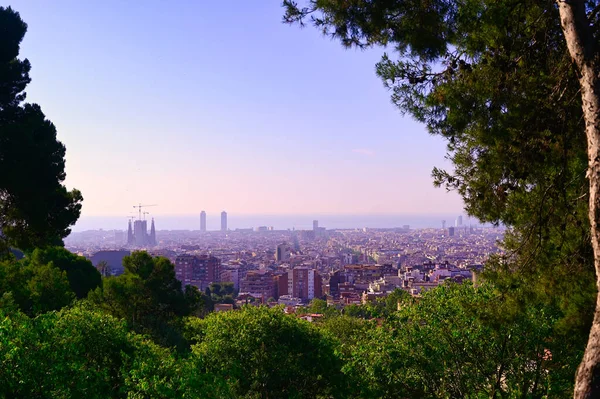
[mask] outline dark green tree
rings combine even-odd
[[[338,316],[341,313],[333,306],[328,306],[327,301],[319,298],[314,298],[305,309],[306,313],[323,314],[326,318]]]
[[[346,371],[357,383],[357,396],[377,398],[493,398],[516,397],[534,398],[549,397],[558,398],[572,395],[572,380],[581,352],[565,337],[560,337],[553,328],[557,318],[557,310],[542,304],[530,302],[524,306],[517,305],[489,284],[475,288],[470,284],[448,284],[426,293],[417,303],[403,307],[382,327],[366,330],[366,338],[353,343]]]
[[[342,362],[335,352],[336,341],[307,322],[285,314],[281,308],[273,308],[248,306],[239,311],[215,313],[211,314],[204,319],[190,319],[187,328],[188,337],[193,342],[192,351],[195,356],[203,360],[204,371],[227,379],[238,397],[290,398],[340,397],[343,390]]]
[[[221,398],[230,396],[226,385],[212,376],[198,373],[199,364],[197,360],[178,359],[172,351],[162,348],[142,337],[129,331],[124,322],[104,313],[89,309],[84,306],[78,306],[73,308],[42,315],[32,319],[15,310],[0,307],[0,398],[41,398],[48,397],[59,398],[170,398],[193,397]]]
[[[29,61],[18,59],[20,44],[28,27],[21,19],[18,13],[10,8],[0,7],[0,172],[0,239],[1,251],[4,256],[10,245],[28,251],[38,247],[62,244],[62,238],[69,234],[70,228],[80,216],[82,196],[78,190],[68,191],[62,183],[65,178],[65,146],[56,139],[56,128],[45,116],[38,105],[23,103],[25,96],[24,89],[30,81],[29,72],[31,68]]]
[[[68,280],[67,273],[54,266],[51,262],[48,264],[43,264],[28,268],[25,273],[29,275],[27,282],[27,286],[29,298],[31,304],[30,313],[34,314],[38,314],[61,309],[72,303],[75,297]]]
[[[99,288],[90,295],[91,302],[118,318],[125,319],[130,327],[138,333],[148,333],[160,344],[169,346],[176,345],[184,345],[180,335],[182,318],[191,314],[198,309],[201,296],[193,290],[188,290],[184,293],[180,281],[176,279],[173,264],[167,259],[163,257],[152,257],[147,252],[137,251],[122,260],[125,270],[123,275],[104,279],[103,288]]]
[[[338,317],[327,317],[319,325],[320,328],[326,331],[333,336],[339,341],[339,345],[338,350],[346,363],[350,362],[357,345],[361,345],[365,343],[368,337],[369,331],[378,326],[375,321],[364,320],[361,318],[353,317],[346,315],[342,315]]]
[[[71,289],[79,299],[87,297],[88,293],[98,287],[102,284],[101,275],[88,259],[77,255],[61,247],[51,247],[44,249],[37,249],[27,258],[23,260],[24,264],[30,267],[35,267],[51,263],[55,267],[66,273]]]
[[[600,29],[597,1],[471,0],[462,1],[378,0],[308,0],[302,5],[286,0],[285,22],[305,24],[308,20],[325,34],[341,41],[344,46],[364,48],[380,45],[388,50],[375,70],[392,94],[392,101],[405,113],[426,124],[430,132],[448,140],[448,155],[454,165],[454,171],[433,170],[435,182],[461,194],[468,212],[484,221],[504,224],[512,228],[505,245],[509,254],[496,264],[492,271],[518,275],[506,287],[526,285],[562,307],[563,317],[577,339],[592,325],[585,359],[578,377],[576,397],[600,396],[600,361],[600,306],[596,305],[595,320],[592,324],[596,294],[593,273],[600,279],[600,197],[600,104],[598,40]],[[566,288],[579,285],[581,290]]]
[[[69,278],[69,273],[57,266],[51,261],[43,263],[38,260],[33,262],[29,259],[18,260],[14,259],[6,259],[0,262],[0,296],[9,295],[12,301],[25,313],[32,316],[51,311],[59,310],[71,304],[76,297],[73,287],[73,282]]]
[[[223,303],[228,304],[235,304],[235,300],[236,294],[233,282],[222,282],[220,283],[211,283],[205,290],[206,294],[210,296],[210,303],[206,305],[211,311],[214,307],[214,304],[219,304]]]
[[[185,300],[190,308],[190,314],[200,317],[204,316],[213,310],[213,305],[209,297],[208,297],[201,291],[196,287],[191,285],[187,285],[184,290],[184,294]]]

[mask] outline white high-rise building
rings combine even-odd
[[[221,211],[221,231],[227,231],[227,212],[223,211],[222,213]]]
[[[205,211],[201,211],[200,216],[200,231],[202,232],[206,232],[206,213]]]

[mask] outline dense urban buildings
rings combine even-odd
[[[276,297],[276,284],[272,272],[264,269],[262,270],[249,270],[244,278],[241,282],[240,288],[240,292],[249,294],[266,302],[267,299]]]
[[[177,279],[181,281],[184,286],[189,285],[195,286],[202,291],[212,283],[220,281],[220,272],[221,260],[215,257],[208,255],[180,255],[175,258],[175,271]]]
[[[297,267],[288,271],[287,282],[288,280],[288,289],[286,294],[294,298],[298,298],[305,302],[309,301],[315,298],[320,298],[322,295],[322,281],[319,272],[315,269],[307,267]]]
[[[415,296],[448,280],[459,282],[472,279],[482,267],[489,255],[499,251],[496,244],[503,236],[503,229],[490,227],[452,226],[442,229],[412,229],[408,226],[389,229],[342,229],[328,230],[314,222],[309,230],[278,230],[265,226],[231,230],[225,235],[215,232],[173,230],[154,232],[160,245],[147,249],[151,255],[168,257],[175,266],[176,276],[185,285],[193,285],[203,290],[213,282],[231,282],[243,303],[253,298],[259,302],[274,300],[286,306],[304,304],[315,298],[326,298],[330,305],[339,307],[371,300],[388,294],[395,289],[402,289]],[[66,239],[68,249],[93,259],[95,265],[101,260],[108,261],[113,274],[123,271],[120,260],[127,252],[118,238],[120,234],[114,231],[89,231],[73,234]]]

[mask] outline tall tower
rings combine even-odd
[[[152,217],[150,235],[149,240],[149,244],[150,246],[154,246],[157,244],[156,240],[156,236],[154,219]]]
[[[442,229],[445,229],[446,227],[446,220],[442,220]]]
[[[318,230],[318,220],[313,220],[313,230],[316,234]]]
[[[221,211],[221,231],[227,231],[227,212],[223,211],[222,213]]]
[[[128,228],[127,244],[129,245],[133,245],[134,243],[134,238],[131,219],[129,219]]]
[[[201,211],[200,216],[200,231],[202,232],[206,232],[206,213],[205,211]]]

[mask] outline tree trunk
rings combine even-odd
[[[588,167],[587,176],[589,180],[589,215],[597,283],[600,292],[600,138],[600,113],[599,80],[597,74],[597,61],[596,48],[587,17],[584,0],[557,0],[563,32],[570,55],[577,67],[579,74],[588,153]],[[597,296],[596,307],[592,326],[583,358],[577,372],[574,393],[574,398],[583,399],[600,398],[600,296]]]

